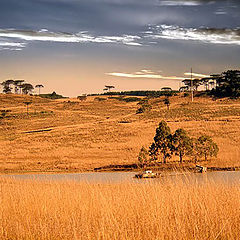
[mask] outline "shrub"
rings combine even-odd
[[[78,96],[77,99],[81,101],[86,101],[87,100],[87,96],[85,95],[81,96]]]
[[[94,100],[96,101],[100,101],[98,102],[102,101],[105,101],[106,99],[107,98],[95,97]]]

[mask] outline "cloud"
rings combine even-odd
[[[140,46],[142,44],[137,41],[141,38],[138,36],[129,35],[115,36],[94,36],[90,34],[87,32],[80,32],[75,34],[73,33],[51,32],[50,32],[46,29],[42,29],[39,31],[31,31],[11,29],[0,29],[0,37],[3,37],[9,39],[19,39],[27,42],[30,41],[44,41],[51,42],[74,43],[120,43],[126,45],[136,46]]]
[[[200,74],[196,73],[192,73],[186,72],[188,73],[184,73],[184,75],[189,76],[197,77],[204,78],[210,77],[210,75]]]
[[[219,9],[215,12],[214,13],[214,14],[219,15],[226,15],[228,13],[224,10]]]
[[[235,45],[240,45],[240,28],[233,29],[223,28],[198,28],[200,29],[192,28],[184,28],[177,26],[161,25],[159,26],[151,27],[152,34],[146,33],[145,37],[148,38],[156,40],[159,39],[180,40],[197,41],[208,43],[216,44]]]
[[[199,1],[182,1],[172,0],[167,1],[163,0],[165,1],[160,1],[159,5],[160,4],[162,6],[196,6],[201,5],[201,2]]]
[[[187,28],[169,25],[161,25],[159,26],[151,26],[144,32],[140,32],[134,35],[124,34],[119,36],[115,35],[111,36],[91,34],[86,31],[76,33],[56,32],[51,32],[46,29],[42,29],[38,31],[10,29],[0,29],[0,50],[21,50],[25,48],[29,42],[37,41],[67,43],[90,43],[113,44],[121,44],[131,46],[146,46],[159,44],[158,40],[161,39],[176,40],[195,41],[215,44],[236,45],[240,45],[240,28],[233,29],[223,28]],[[146,72],[149,70],[145,70],[145,75],[152,75],[152,72]]]
[[[217,2],[213,0],[159,0],[159,4],[162,6],[185,6],[189,7],[202,5],[205,4],[213,4]],[[225,0],[218,0],[218,2],[223,1]]]
[[[14,50],[18,51],[24,49],[22,48],[26,47],[26,44],[25,43],[15,42],[8,41],[8,40],[3,38],[1,39],[0,40],[0,50]]]
[[[148,70],[141,70],[141,71],[133,73],[121,73],[117,72],[107,73],[105,74],[107,75],[119,77],[132,78],[153,79],[171,80],[182,80],[186,79],[184,77],[170,76],[165,76],[152,72],[154,71]]]
[[[134,73],[122,73],[118,72],[106,73],[106,75],[114,76],[116,77],[133,78],[150,79],[169,80],[177,81],[181,81],[186,79],[186,77],[172,76],[164,76],[155,72],[151,70],[146,70],[144,69]],[[187,72],[183,74],[186,76],[191,76],[201,78],[205,78],[210,77],[209,75],[197,73],[191,73]]]

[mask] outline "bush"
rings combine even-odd
[[[107,99],[99,97],[95,97],[94,99],[95,101],[99,101],[100,102],[101,101],[105,101]]]
[[[147,103],[143,103],[140,108],[137,109],[136,114],[140,114],[151,110],[152,108],[152,106]]]
[[[83,95],[84,96],[78,96],[77,99],[81,101],[86,101],[87,100],[87,96]]]
[[[50,94],[40,94],[39,96],[43,98],[54,99],[63,99],[68,97],[65,97],[56,93],[57,92],[54,92]]]

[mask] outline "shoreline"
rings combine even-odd
[[[139,168],[137,164],[128,164],[124,165],[111,165],[103,166],[92,169],[79,169],[67,170],[65,169],[61,170],[57,169],[47,170],[12,170],[8,169],[1,171],[0,169],[0,174],[3,175],[12,175],[39,174],[73,174],[88,173],[117,172],[139,172],[143,170],[143,168]],[[166,164],[162,166],[149,166],[144,168],[144,169],[148,169],[157,172],[172,172],[177,171],[194,172],[196,169],[196,167],[192,165],[186,165],[182,166],[171,164]],[[207,167],[207,172],[228,171],[240,171],[240,166],[233,166],[229,167]]]

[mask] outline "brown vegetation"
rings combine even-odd
[[[81,101],[77,99],[70,99],[52,100],[35,97],[15,95],[6,95],[0,94],[0,110],[10,110],[0,121],[0,172],[35,171],[82,171],[109,164],[127,164],[136,163],[139,151],[142,146],[148,147],[151,143],[155,133],[156,128],[161,120],[166,120],[172,131],[183,127],[193,138],[205,134],[210,135],[219,147],[218,159],[214,159],[203,164],[216,167],[240,166],[239,159],[240,151],[239,147],[240,135],[240,101],[226,99],[214,101],[209,98],[195,98],[195,102],[191,103],[189,97],[177,96],[171,98],[171,109],[167,110],[163,103],[164,97],[151,99],[147,102],[151,106],[151,110],[140,114],[135,114],[139,107],[138,102],[127,102],[116,99],[109,99],[104,95],[105,101],[94,101],[94,97],[88,97],[86,101]],[[27,115],[24,102],[31,101],[32,103],[29,107],[29,115]],[[169,161],[178,161],[177,155]]]
[[[125,183],[119,184],[93,184],[70,182],[21,181],[0,179],[0,239],[47,239],[51,240],[58,239],[134,239],[178,239],[238,239],[240,226],[240,190],[239,185],[234,186],[215,184],[210,182],[203,185],[189,185],[178,181],[174,183],[169,181],[164,184],[129,184]]]

